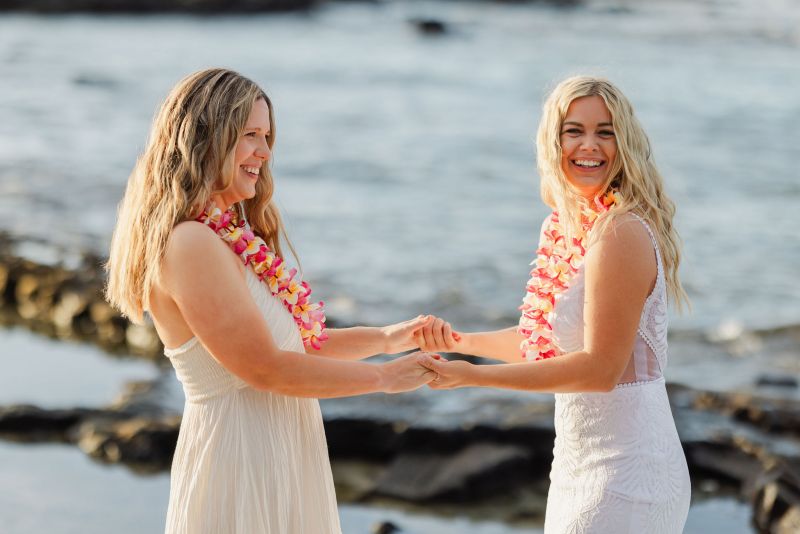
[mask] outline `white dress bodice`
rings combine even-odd
[[[171,471],[170,495],[165,532],[169,534],[253,534],[341,534],[334,487],[320,408],[317,399],[292,397],[255,389],[225,368],[195,337],[179,347],[165,350],[183,387],[186,402]],[[302,338],[292,316],[251,270],[246,269],[246,281],[251,295],[262,314],[276,344],[284,350],[304,352]]]
[[[661,378],[667,365],[667,332],[668,326],[666,281],[662,262],[656,240],[649,226],[639,216],[633,215],[647,229],[652,241],[657,264],[657,274],[654,286],[644,305],[640,319],[633,351],[627,367],[621,378],[620,384],[643,383]],[[565,353],[582,350],[584,346],[584,322],[585,276],[584,266],[581,266],[566,291],[557,295],[552,317],[553,338],[560,351]]]
[[[680,534],[688,511],[691,490],[687,466],[672,415],[663,375],[667,365],[667,300],[665,275],[657,243],[648,225],[637,217],[651,235],[657,263],[657,275],[654,287],[643,308],[631,357],[620,382],[611,392],[556,394],[555,419],[556,436],[545,527],[545,534],[635,534]],[[552,319],[554,339],[561,352],[582,351],[584,344],[584,321],[585,279],[582,267],[567,290],[557,298]]]

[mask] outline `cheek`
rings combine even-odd
[[[235,151],[235,159],[237,166],[243,162],[248,156],[249,149],[248,144],[244,139],[237,144]]]
[[[606,155],[609,161],[609,163],[613,163],[615,161],[617,153],[617,148],[616,143],[611,143],[606,149]]]

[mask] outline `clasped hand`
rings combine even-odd
[[[449,389],[471,385],[470,378],[475,366],[465,361],[449,361],[440,356],[437,352],[467,352],[464,336],[454,331],[449,323],[440,318],[429,316],[420,316],[411,320],[384,327],[384,333],[387,338],[387,353],[400,352],[417,346],[420,351],[399,358],[387,365],[395,364],[400,382],[408,382],[399,377],[409,373],[417,377],[417,386],[413,387],[413,379],[398,391],[414,389],[426,383],[433,389]],[[411,364],[422,368],[426,371],[421,375],[408,368]]]

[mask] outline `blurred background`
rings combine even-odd
[[[669,194],[677,205],[676,225],[685,242],[681,275],[694,307],[690,314],[673,315],[668,381],[696,487],[686,532],[750,533],[791,524],[783,510],[766,510],[756,480],[770,473],[764,454],[790,467],[800,456],[800,424],[787,422],[800,404],[800,284],[796,281],[800,264],[800,186],[796,170],[800,157],[800,4],[793,0],[645,0],[532,1],[230,2],[227,8],[207,2],[95,2],[92,13],[80,2],[3,2],[0,14],[0,216],[3,306],[0,334],[0,529],[4,532],[154,532],[163,529],[168,493],[168,462],[149,462],[146,453],[131,456],[102,426],[129,415],[166,425],[167,448],[184,398],[152,335],[109,318],[107,336],[99,326],[104,312],[82,293],[103,283],[96,266],[105,255],[128,174],[145,144],[152,116],[169,89],[188,72],[215,65],[234,68],[263,86],[274,103],[278,133],[273,165],[278,201],[306,275],[335,325],[386,324],[424,313],[439,314],[464,331],[514,325],[546,206],[539,199],[533,142],[544,96],[563,77],[583,73],[607,76],[628,95],[648,133]],[[540,532],[552,438],[552,396],[465,391],[421,392],[404,397],[323,401],[346,534],[398,528],[405,532]],[[469,467],[470,451],[491,464],[456,476],[436,470],[456,458]],[[368,430],[377,436],[374,448],[357,444]],[[775,419],[751,417],[754,405]],[[453,440],[470,446],[446,454]],[[779,493],[789,482],[775,477]]]

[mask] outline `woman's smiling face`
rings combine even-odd
[[[601,96],[586,96],[574,100],[570,104],[561,127],[560,138],[562,157],[562,168],[570,184],[585,198],[591,200],[597,195],[605,182],[609,171],[617,155],[617,145],[610,112]]]

